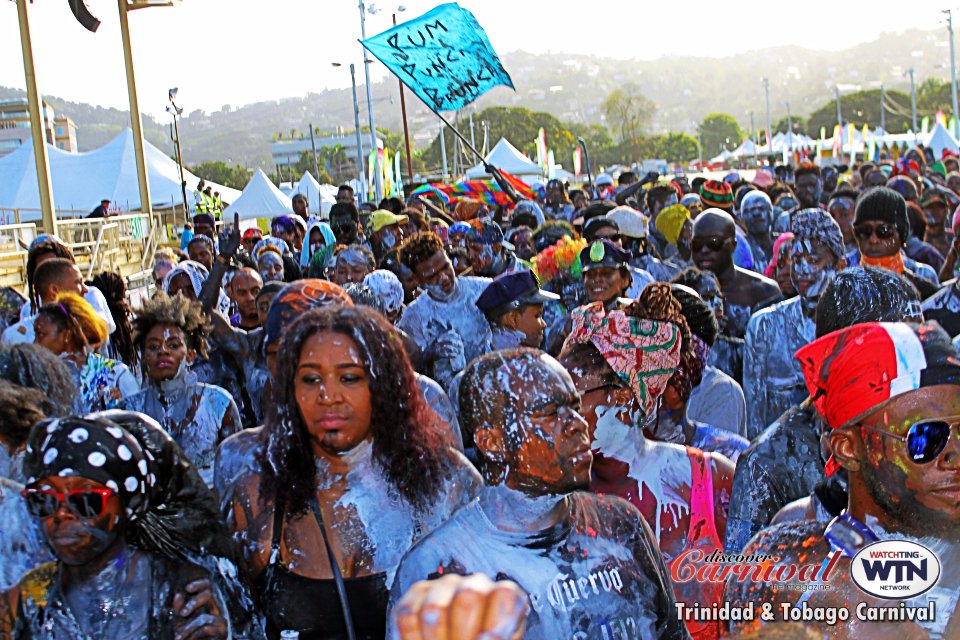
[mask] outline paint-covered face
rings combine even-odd
[[[192,282],[188,274],[180,272],[171,279],[167,293],[171,297],[178,295],[178,294],[189,300],[196,300],[197,298]]]
[[[898,522],[919,522],[934,535],[957,539],[960,522],[960,436],[957,431],[960,420],[960,385],[939,385],[927,387],[901,395],[877,412],[861,420],[861,424],[906,437],[911,426],[919,421],[942,420],[952,424],[952,428],[945,448],[934,460],[925,464],[915,463],[908,453],[906,443],[861,426],[852,428],[861,474],[870,493],[879,506]]]
[[[831,199],[828,205],[828,211],[840,227],[845,245],[850,246],[854,243],[853,223],[855,216],[855,203],[852,198],[842,197]]]
[[[231,296],[236,304],[239,312],[244,319],[251,319],[258,316],[258,311],[256,297],[262,287],[262,280],[254,275],[252,271],[241,271],[231,280]]]
[[[124,520],[121,498],[114,493],[103,501],[103,507],[99,515],[92,517],[80,517],[68,502],[61,502],[59,508],[50,516],[40,519],[47,540],[54,554],[65,565],[80,566],[93,562],[115,543],[122,530]],[[89,479],[71,476],[41,478],[30,487],[59,493],[87,490],[106,490],[107,486]],[[103,499],[98,496],[90,502]]]
[[[211,272],[214,258],[208,242],[193,242],[188,246],[190,259],[203,265],[209,271]]]
[[[184,362],[192,362],[196,355],[195,351],[188,347],[185,334],[179,327],[168,324],[159,324],[152,327],[148,332],[145,338],[142,356],[144,369],[149,378],[157,382],[171,379],[176,376]]]
[[[569,375],[554,359],[545,357],[538,360],[527,360],[516,364],[505,376],[506,389],[524,392],[507,391],[502,401],[512,404],[513,424],[502,424],[504,442],[519,441],[519,446],[506,445],[505,461],[510,470],[510,476],[520,489],[535,495],[564,494],[585,488],[589,485],[592,456],[586,422],[580,412],[580,398]]]
[[[790,254],[791,265],[790,270],[792,284],[799,295],[810,301],[816,301],[836,275],[838,266],[837,259],[825,244],[816,239],[806,240],[794,240]]]
[[[350,283],[362,283],[364,279],[372,270],[365,256],[357,251],[353,251],[348,249],[340,253],[337,257],[333,277],[334,282],[341,286]]]
[[[630,285],[630,281],[619,268],[605,267],[597,267],[584,272],[584,286],[590,302],[602,302],[606,304],[622,296]]]
[[[941,200],[934,200],[925,204],[923,208],[925,221],[928,226],[937,229],[943,228],[944,222],[948,214],[948,208],[946,203]]]
[[[371,437],[372,401],[369,381],[357,344],[350,338],[340,333],[322,332],[313,335],[304,342],[300,352],[296,373],[294,393],[303,419],[310,436],[315,455],[337,455],[350,450]]]
[[[274,252],[270,251],[262,251],[258,259],[258,271],[264,283],[275,281],[284,282],[284,266],[282,258]]]
[[[439,289],[442,294],[451,294],[456,281],[456,275],[454,268],[445,252],[439,251],[428,259],[416,265],[415,274],[417,282],[429,290],[433,288]]]
[[[704,275],[697,284],[696,290],[705,303],[712,309],[719,322],[724,316],[724,296],[720,288],[719,282],[716,277],[712,272],[704,272]]]
[[[530,260],[537,254],[532,239],[532,231],[524,227],[518,231],[511,235],[511,242],[515,248],[515,254],[519,260]]]
[[[155,286],[157,290],[162,289],[163,280],[167,274],[173,269],[173,265],[169,262],[163,261],[158,261],[153,270],[153,277]]]
[[[819,200],[822,190],[822,183],[820,177],[812,173],[806,173],[797,178],[795,185],[795,192],[800,203],[805,208],[819,207]]]
[[[624,424],[631,424],[633,415],[636,411],[636,401],[631,390],[615,379],[612,374],[606,367],[590,368],[577,364],[568,359],[560,359],[570,373],[581,399],[581,412],[588,425],[588,433],[592,442],[601,415],[611,410],[620,415]]]
[[[769,232],[772,219],[772,207],[766,200],[761,197],[754,197],[746,200],[740,214],[750,234],[761,235]]]

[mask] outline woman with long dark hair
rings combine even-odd
[[[230,525],[241,543],[245,573],[268,617],[268,632],[275,638],[283,628],[299,630],[301,640],[350,637],[348,622],[357,638],[382,638],[385,633],[388,590],[401,557],[416,542],[474,496],[480,482],[477,472],[453,446],[449,431],[423,400],[400,338],[379,314],[369,309],[338,306],[305,312],[285,331],[280,348],[273,405],[263,432],[264,446],[257,459],[259,470],[245,477],[235,491]]]
[[[103,294],[116,325],[116,329],[111,336],[109,346],[109,356],[121,361],[129,367],[132,371],[136,371],[139,360],[138,352],[133,343],[131,321],[132,312],[126,299],[127,289],[123,279],[119,273],[106,271],[95,275],[89,284],[100,290]]]

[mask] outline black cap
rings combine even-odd
[[[585,224],[584,229],[584,236],[588,242],[593,240],[596,238],[596,234],[603,228],[611,228],[618,232],[619,232],[619,226],[616,221],[605,216],[590,218]]]
[[[549,301],[559,300],[559,296],[555,294],[541,290],[532,272],[528,270],[501,274],[492,280],[476,301],[476,305],[490,320],[495,320],[502,315],[523,305],[532,304],[542,304]]]
[[[596,268],[606,267],[611,268],[618,268],[629,263],[632,253],[623,249],[608,239],[594,241],[585,247],[579,254],[583,272]]]
[[[901,194],[887,187],[876,187],[865,192],[856,203],[854,225],[867,221],[880,221],[892,224],[897,228],[902,245],[906,243],[910,234],[910,228],[906,202]]]

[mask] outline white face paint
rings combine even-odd
[[[593,449],[603,455],[626,463],[629,467],[628,476],[636,482],[640,488],[639,495],[646,489],[654,498],[658,506],[655,530],[658,542],[661,538],[661,519],[668,513],[673,522],[678,522],[691,511],[688,501],[681,496],[680,491],[682,487],[689,487],[692,476],[691,465],[684,449],[676,445],[660,442],[651,442],[644,437],[642,429],[625,424],[618,416],[619,407],[597,406],[597,424],[594,436]],[[636,416],[635,424],[639,424],[640,416]]]

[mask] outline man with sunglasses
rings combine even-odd
[[[905,277],[918,289],[922,301],[936,293],[938,286],[937,278],[931,267],[913,261],[904,252],[910,229],[906,202],[902,195],[887,187],[876,187],[863,194],[857,202],[854,223],[854,234],[859,248],[858,252],[847,257],[852,264],[858,263],[868,266],[887,269]]]
[[[724,298],[724,316],[726,320],[722,331],[729,337],[739,340],[744,338],[748,322],[755,306],[764,301],[772,298],[780,293],[778,286],[773,280],[734,265],[733,255],[737,245],[736,225],[731,215],[714,207],[701,213],[694,222],[691,247],[694,262],[699,269],[712,271],[718,278]],[[730,370],[725,372],[739,382],[742,380],[742,343],[729,365]]]
[[[848,479],[848,502],[846,511],[826,525],[813,521],[773,526],[757,535],[744,549],[744,553],[774,553],[785,563],[819,564],[835,553],[841,556],[829,582],[830,590],[808,592],[801,596],[807,607],[846,606],[870,600],[850,579],[851,558],[864,546],[876,540],[918,540],[937,554],[942,570],[937,584],[921,597],[905,601],[908,606],[926,606],[931,599],[936,602],[936,619],[917,622],[928,635],[911,634],[905,623],[899,623],[900,637],[957,637],[945,629],[957,623],[957,596],[960,589],[960,424],[960,357],[947,335],[936,323],[865,323],[842,329],[819,339],[797,352],[815,409],[830,429],[828,475],[844,468]],[[772,589],[770,583],[745,582],[728,584],[727,596],[732,605],[753,602],[757,607],[769,602],[779,611],[781,602],[798,603],[798,591]],[[881,637],[882,625],[859,622],[853,614],[838,630],[846,637]]]

